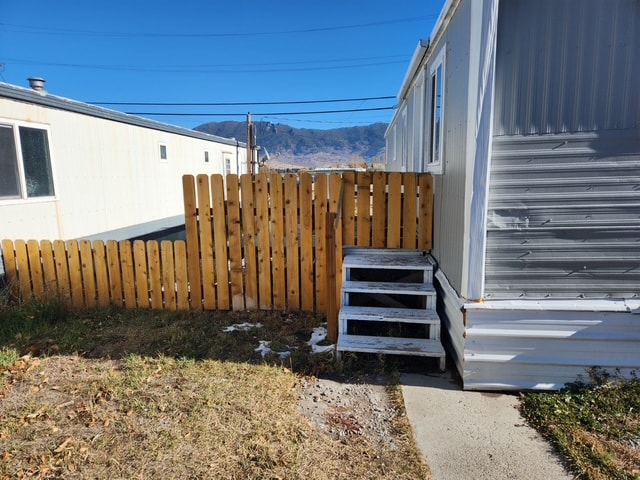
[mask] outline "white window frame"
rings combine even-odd
[[[395,139],[397,140],[396,147],[399,148],[400,166],[401,172],[407,172],[408,154],[409,149],[408,140],[408,111],[406,103],[402,108],[400,115],[399,125],[400,127],[400,139]]]
[[[231,152],[226,152],[226,151],[222,153],[223,161],[223,167],[224,175],[225,177],[233,173],[234,173],[234,171],[232,163],[233,155]]]
[[[439,52],[429,64],[426,70],[429,74],[425,76],[424,87],[425,85],[425,98],[427,101],[427,108],[425,108],[424,133],[424,155],[426,171],[435,174],[444,174],[445,152],[444,134],[445,128],[446,70],[446,45],[443,45]],[[435,118],[439,115],[438,131],[435,132],[436,125]],[[437,100],[438,94],[437,89],[440,89],[439,95],[440,99],[439,104]]]
[[[413,138],[411,147],[413,150],[413,166],[412,171],[422,171],[424,163],[424,151],[422,144],[424,137],[424,78],[424,71],[421,71],[416,81],[414,88],[413,100],[414,102],[413,109],[412,128]]]
[[[0,124],[12,127],[13,129],[14,143],[18,170],[19,190],[20,188],[19,196],[13,197],[0,197],[0,204],[5,205],[19,203],[38,203],[55,200],[56,198],[57,185],[55,172],[54,159],[51,142],[51,134],[50,125],[10,119],[0,118]],[[43,130],[47,132],[47,140],[49,152],[49,164],[52,178],[54,195],[31,197],[28,196],[22,148],[19,130],[20,127],[24,127]]]

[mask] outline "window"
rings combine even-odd
[[[166,161],[168,158],[167,148],[166,144],[161,144],[159,145],[160,153],[160,159]]]
[[[54,190],[47,130],[20,125],[0,124],[0,176],[0,199],[32,198],[54,196]]]
[[[433,173],[442,173],[443,169],[444,125],[445,75],[444,46],[441,53],[436,57],[429,70],[429,79],[425,84],[429,101],[428,113],[429,117],[425,124],[427,129],[425,139],[427,170]]]
[[[231,173],[231,158],[225,155],[225,171],[226,175],[230,175]]]
[[[204,153],[204,161],[205,163],[209,163],[209,153],[210,152],[206,151]]]

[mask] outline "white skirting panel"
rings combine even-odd
[[[470,390],[550,390],[559,389],[579,379],[588,380],[588,370],[592,367],[600,367],[612,373],[618,370],[622,376],[630,376],[633,370],[640,370],[640,318],[637,301],[627,302],[623,300],[545,301],[524,301],[487,302],[475,304],[465,304],[467,326],[464,353],[464,388]]]
[[[598,367],[629,378],[634,373],[640,374],[640,300],[592,300],[500,300],[480,302],[465,302],[450,285],[444,273],[439,269],[435,274],[438,297],[438,311],[443,328],[443,337],[450,362],[455,365],[463,380],[464,390],[556,390],[578,380],[587,381],[589,368]]]
[[[447,353],[447,357],[450,363],[454,364],[460,375],[463,376],[464,368],[465,323],[463,309],[464,305],[456,292],[450,284],[444,273],[438,269],[434,275],[437,292],[437,311],[441,321],[443,343]]]

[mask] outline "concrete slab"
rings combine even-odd
[[[526,425],[517,408],[518,400],[515,395],[498,393],[466,392],[461,389],[459,382],[448,372],[441,374],[420,375],[416,374],[402,374],[401,381],[406,410],[418,443],[431,469],[434,480],[479,480],[483,479],[498,480],[566,480],[574,478],[563,466],[562,461],[549,444],[533,429]]]

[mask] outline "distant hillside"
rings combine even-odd
[[[276,124],[269,122],[255,122],[257,144],[269,152],[271,166],[278,167],[284,166],[321,167],[368,163],[381,162],[385,148],[384,133],[388,124],[380,123],[364,126],[340,128],[327,130],[294,128],[284,124]],[[208,122],[195,128],[196,130],[224,137],[246,141],[246,122]]]

